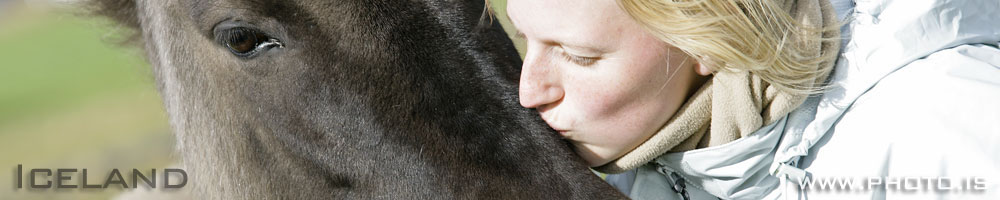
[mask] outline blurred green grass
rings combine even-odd
[[[80,15],[80,11],[65,5],[56,6],[15,4],[0,11],[0,86],[0,173],[0,199],[108,199],[124,189],[85,191],[73,189],[17,190],[14,170],[19,163],[26,168],[87,168],[98,173],[88,175],[99,178],[112,169],[139,169],[162,168],[175,162],[171,152],[174,142],[167,125],[167,120],[150,74],[150,70],[138,48],[124,47],[114,44],[121,35],[105,20]]]
[[[121,48],[111,46],[109,42],[101,41],[116,37],[105,29],[99,29],[100,25],[109,23],[93,19],[86,19],[75,16],[73,10],[59,10],[46,13],[32,13],[40,11],[25,11],[5,20],[16,20],[10,23],[11,27],[0,36],[0,60],[4,64],[0,69],[0,106],[0,122],[10,121],[27,114],[57,109],[82,99],[113,91],[132,90],[149,88],[151,82],[147,76],[136,76],[149,72],[138,53],[130,53]]]

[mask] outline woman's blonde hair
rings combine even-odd
[[[811,27],[800,23],[783,7],[791,7],[785,1],[777,0],[619,0],[620,4],[630,16],[655,36],[695,57],[704,65],[714,70],[748,71],[781,90],[788,92],[802,94],[817,92],[821,89],[815,81],[824,79],[831,66],[820,64],[831,59],[837,54],[822,55],[816,49],[823,40],[829,40],[838,38],[823,38],[822,32],[836,30],[834,24],[821,25],[826,27]]]

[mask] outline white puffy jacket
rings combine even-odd
[[[1000,0],[856,0],[853,10],[837,10],[850,21],[843,30],[848,39],[830,80],[830,90],[807,100],[805,104],[785,118],[746,137],[723,145],[683,152],[665,154],[648,164],[624,174],[609,176],[608,181],[634,199],[683,199],[684,194],[695,199],[1000,199],[1000,48]]]

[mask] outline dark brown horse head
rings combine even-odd
[[[592,174],[561,139],[532,112],[519,106],[516,94],[521,60],[500,26],[483,17],[485,5],[483,1],[408,0],[91,0],[98,12],[136,30],[153,69],[189,175],[194,194],[206,198],[266,199],[363,198],[421,199],[443,197],[464,198],[597,198],[620,197],[616,191]]]

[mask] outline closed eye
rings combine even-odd
[[[565,51],[561,51],[560,53],[567,61],[571,62],[580,66],[590,66],[596,63],[600,58],[598,57],[588,57],[573,55]]]

